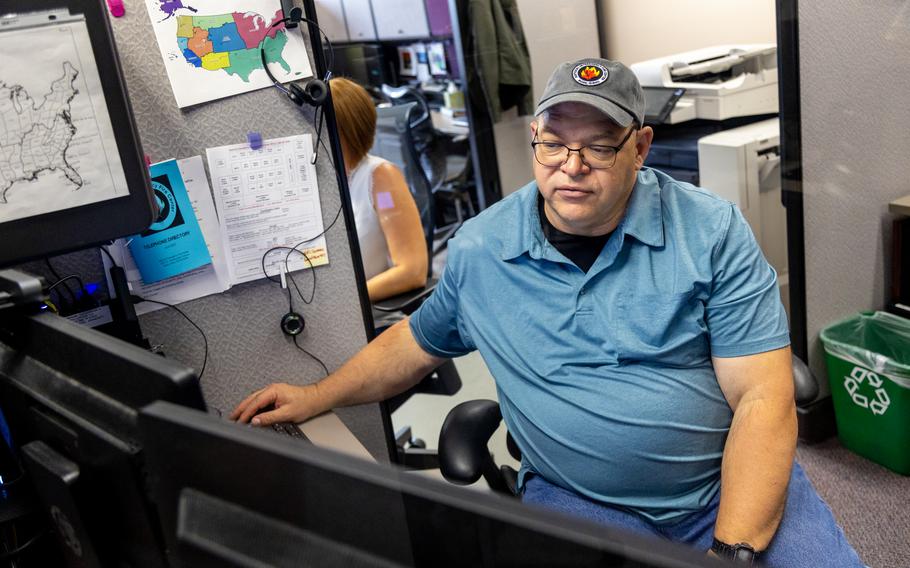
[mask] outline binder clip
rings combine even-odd
[[[250,147],[253,150],[259,150],[261,147],[262,149],[263,141],[260,133],[256,132],[250,132],[247,136]]]
[[[121,17],[125,14],[125,10],[123,0],[107,0],[107,4],[110,12],[112,16],[117,17]]]

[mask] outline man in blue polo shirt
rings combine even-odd
[[[250,395],[233,412],[234,419],[262,424],[303,419],[333,407],[382,400],[407,389],[445,359],[479,350],[496,381],[503,418],[523,454],[519,481],[525,501],[696,546],[713,554],[750,563],[757,557],[767,566],[863,566],[830,513],[795,462],[796,424],[788,330],[774,271],[764,258],[743,216],[733,204],[643,165],[654,133],[643,124],[644,98],[635,75],[620,63],[599,58],[561,64],[552,74],[532,122],[535,181],[475,217],[450,241],[446,269],[434,293],[412,317],[388,330],[327,379],[310,386],[273,385]],[[260,408],[273,404],[274,411],[256,415]]]

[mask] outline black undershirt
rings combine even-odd
[[[560,252],[586,273],[594,263],[613,231],[603,235],[590,237],[568,234],[557,229],[548,220],[544,211],[544,198],[538,197],[538,208],[541,226],[545,238]]]

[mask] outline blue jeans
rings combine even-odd
[[[767,567],[794,568],[827,566],[839,568],[863,567],[857,554],[847,541],[826,503],[821,499],[799,465],[794,464],[789,484],[785,511],[778,531],[761,558],[761,564]],[[704,552],[710,549],[718,509],[719,495],[715,497],[703,511],[688,516],[674,524],[656,525],[631,512],[595,502],[548,482],[538,475],[529,475],[524,486],[522,501],[584,518],[607,525],[688,544]]]

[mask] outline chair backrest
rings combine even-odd
[[[432,191],[439,189],[446,177],[446,152],[443,141],[433,125],[431,115],[430,107],[426,97],[419,89],[409,86],[394,87],[384,84],[381,89],[383,95],[388,102],[395,106],[416,103],[418,108],[412,112],[410,119],[410,125],[415,147],[419,156],[421,165],[429,182]]]
[[[408,104],[377,108],[377,123],[375,141],[370,153],[394,163],[402,170],[418,209],[427,245],[428,255],[432,255],[435,213],[434,201],[430,182],[420,162],[420,156],[416,147],[411,126],[415,114],[420,112],[417,103],[406,103]]]
[[[418,90],[409,86],[394,87],[387,84],[383,84],[381,90],[385,98],[393,105],[403,105],[412,102],[418,104],[418,110],[411,117],[411,127],[416,130],[428,122],[431,125],[429,104],[425,96]]]

